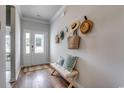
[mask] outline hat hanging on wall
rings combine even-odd
[[[76,20],[78,21],[76,21],[70,25],[69,29],[72,33],[76,30],[77,30],[80,25],[80,21]]]
[[[60,39],[63,40],[64,38],[64,31],[61,31],[60,34]]]
[[[55,42],[58,43],[60,42],[60,39],[58,33],[55,38]]]
[[[91,32],[91,30],[93,26],[93,22],[91,20],[87,20],[87,17],[85,16],[84,15],[85,21],[81,23],[83,24],[80,25],[80,31],[84,34],[88,33],[90,30]]]

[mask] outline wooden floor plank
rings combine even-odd
[[[50,74],[50,71],[52,71],[50,67],[46,69],[37,70],[33,71],[31,71],[24,73],[24,72],[22,69],[19,75],[18,79],[15,86],[17,88],[66,88],[68,86],[64,79],[63,79],[59,76],[53,75],[55,76],[51,76]]]

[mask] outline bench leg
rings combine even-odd
[[[53,77],[53,75],[55,71],[55,69],[54,69],[51,74]]]
[[[68,87],[69,88],[73,88],[71,87],[73,86],[71,82]]]
[[[76,74],[73,78],[73,79],[70,83],[68,87],[68,88],[72,88],[73,84],[74,86],[74,81],[76,80],[77,76]]]

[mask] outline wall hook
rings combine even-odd
[[[66,25],[65,28],[66,32],[68,32],[68,27]]]
[[[84,19],[87,20],[87,18],[88,17],[84,16]]]

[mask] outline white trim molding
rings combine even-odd
[[[15,5],[15,9],[16,7],[18,14],[19,12],[20,19],[22,16],[22,14],[20,5]]]
[[[67,5],[63,5],[55,14],[51,19],[50,22],[51,23],[58,17],[59,17],[61,13],[62,15],[62,13],[65,14],[64,10],[65,10],[66,6]],[[64,13],[63,13],[63,12],[64,12]]]
[[[22,16],[21,19],[24,20],[29,21],[36,22],[44,24],[49,24],[49,21],[46,21],[38,19],[27,17]]]
[[[20,67],[16,74],[16,82],[18,78],[21,71],[21,65]]]

